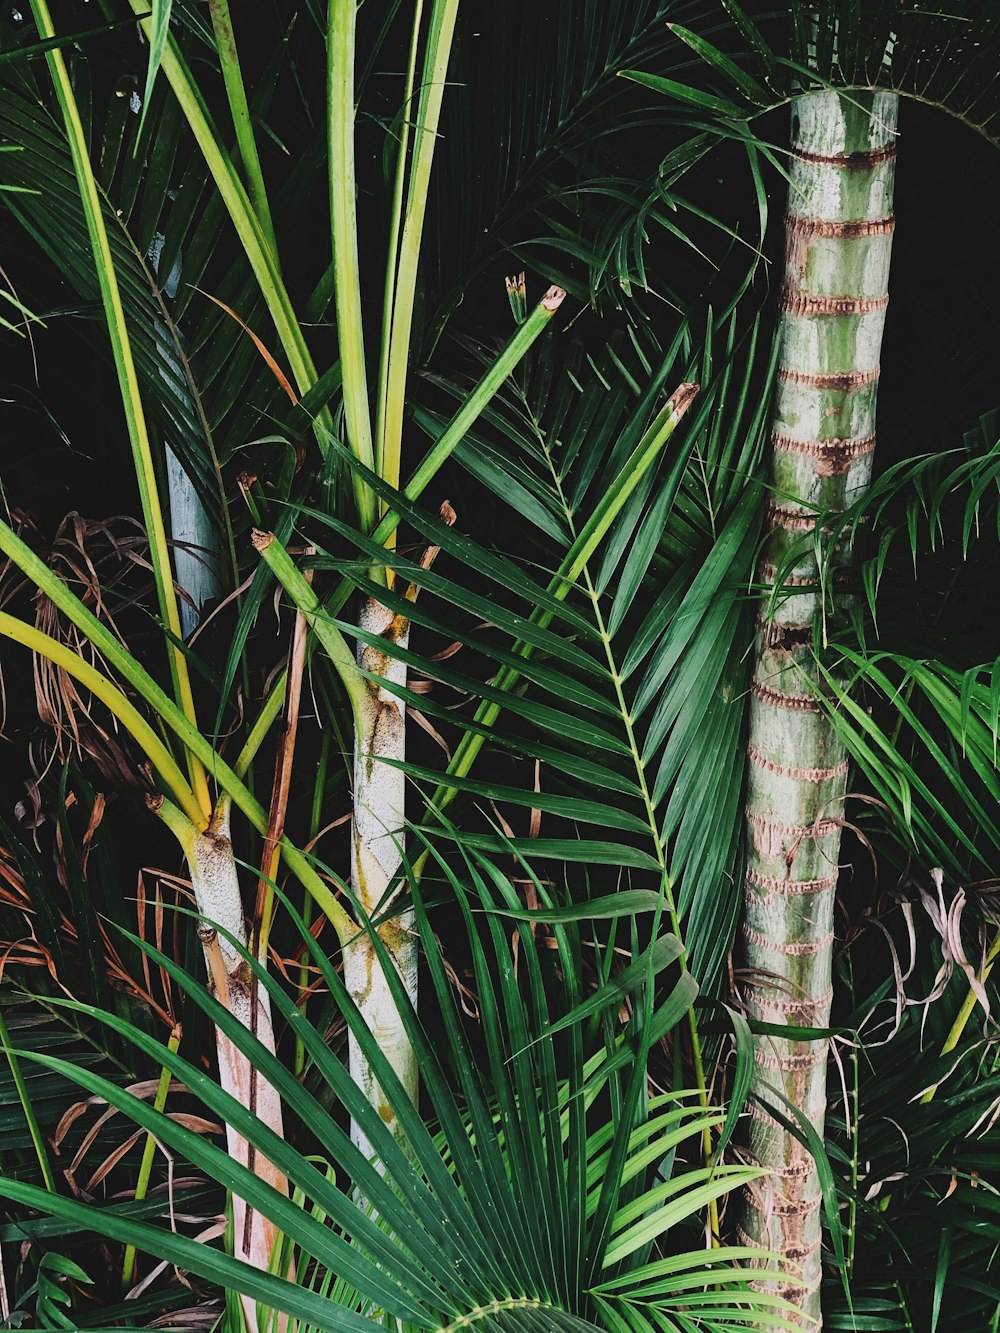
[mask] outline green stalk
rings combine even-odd
[[[269,731],[281,710],[287,678],[287,668],[283,668],[265,701],[243,746],[234,762],[234,771],[241,779],[246,775]]]
[[[156,1141],[153,1133],[147,1133],[140,1165],[134,1196],[134,1201],[139,1202],[145,1199],[148,1190],[156,1148]],[[137,1251],[134,1245],[128,1244],[125,1249],[122,1272],[122,1290],[126,1291],[134,1284]],[[159,1080],[153,1103],[153,1110],[162,1114],[166,1103],[171,1077],[169,1067],[163,1066],[160,1072]],[[175,1053],[180,1046],[181,1032],[179,1025],[174,1027],[168,1040],[168,1050]]]
[[[418,499],[536,340],[545,329],[565,298],[565,292],[557,287],[551,287],[525,321],[518,328],[419,465],[402,493],[410,501]],[[275,682],[235,764],[236,773],[243,775],[280,712],[285,686],[285,672]],[[386,546],[401,522],[400,513],[390,509],[383,517],[374,531],[373,540]],[[345,604],[352,590],[350,582],[343,578],[322,607],[326,614],[335,615]]]
[[[271,215],[259,157],[231,19],[228,0],[209,0],[209,8],[231,115],[250,198],[262,230],[267,239],[276,264],[279,258]]]
[[[186,717],[196,726],[196,715],[186,659],[177,644],[183,636],[148,432],[123,307],[84,129],[62,50],[55,48],[45,54],[63,118],[89,234],[130,439],[160,613],[164,623],[175,641],[167,649],[174,694]],[[195,757],[188,755],[191,784],[206,819],[211,812],[211,802],[205,773]],[[31,0],[38,31],[42,39],[56,37],[46,0]]]
[[[526,320],[517,329],[416,469],[403,490],[403,495],[413,502],[421,495],[543,331],[564,300],[565,291],[553,285],[545,293]],[[400,516],[391,509],[382,519],[373,534],[373,540],[385,545],[400,523]]]
[[[335,279],[334,293],[348,443],[355,457],[371,470],[375,469],[365,356],[361,299],[356,207],[354,70],[357,0],[329,0],[328,69],[329,188]],[[356,473],[354,479],[359,524],[366,532],[372,529],[376,514],[375,497]]]
[[[88,662],[63,643],[6,613],[0,611],[0,634],[18,643],[45,658],[78,680],[116,716],[147,756],[165,785],[189,818],[197,825],[204,823],[200,804],[170,752],[159,736],[118,687]]]
[[[223,201],[269,311],[299,394],[306,394],[318,377],[265,231],[230,158],[223,148],[204,101],[174,40],[170,38],[164,48],[161,65]],[[314,433],[322,455],[326,455],[334,429],[330,409],[324,405],[317,412],[313,422]],[[128,0],[148,37],[150,24],[148,0]]]
[[[45,1187],[51,1193],[56,1193],[56,1184],[43,1137],[20,1067],[18,1059],[11,1045],[1,1006],[0,1007],[0,1047],[4,1052],[10,1068],[13,1082],[27,1123]]]
[[[416,135],[398,263],[391,327],[383,333],[389,340],[383,435],[379,442],[379,473],[387,481],[398,489],[400,474],[403,419],[419,256],[427,204],[428,189],[458,8],[459,0],[435,0],[431,15],[415,134]]]
[[[312,807],[309,828],[309,846],[317,839],[321,826],[322,810],[330,753],[330,730],[324,730],[321,745],[319,763],[314,784]],[[305,1048],[301,1035],[296,1033],[293,1073],[296,1078],[300,1078],[305,1069]],[[308,952],[305,951],[298,975],[298,984],[300,996],[304,995],[309,983]],[[312,922],[313,899],[306,894],[301,913],[304,925],[308,930]],[[304,1008],[305,1000],[299,1000],[300,1008]]]
[[[391,333],[399,257],[399,242],[402,220],[414,85],[423,5],[423,0],[415,0],[410,49],[401,116],[399,141],[389,234],[384,292],[375,440],[376,468],[382,476]]]
[[[84,634],[110,665],[120,673],[233,800],[258,833],[266,834],[267,814],[238,776],[172,700],[106,628],[11,529],[0,520],[0,548]],[[282,839],[282,852],[287,866],[314,898],[343,941],[352,938],[357,931],[336,898],[305,857],[286,837]],[[138,736],[123,715],[118,714],[142,745],[140,735],[145,734],[163,751],[164,763],[174,764],[162,741],[113,685],[116,695],[132,713],[141,732]],[[200,831],[209,822],[189,804],[185,811]],[[15,637],[25,643],[22,632],[39,633],[8,616],[3,617],[19,630]],[[180,775],[184,790],[175,791],[179,804],[184,805],[184,791],[189,791]],[[96,686],[108,686],[106,678],[94,671]],[[68,653],[67,649],[42,635],[41,639]],[[83,660],[71,655],[70,667]]]
[[[331,624],[319,599],[280,541],[273,534],[254,531],[253,545],[306,620],[330,658],[340,678],[350,701],[356,723],[363,714],[368,702],[368,684],[359,670],[354,654],[340,630]]]

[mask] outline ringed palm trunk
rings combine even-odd
[[[815,527],[815,510],[839,510],[858,499],[869,483],[875,438],[875,407],[893,225],[892,204],[897,96],[884,92],[838,93],[805,93],[792,103],[792,143],[772,478],[774,488],[760,580],[769,592],[783,567],[779,592],[760,617],[750,707],[745,918],[746,996],[750,1016],[770,1024],[826,1028],[830,1016],[834,906],[847,775],[846,756],[815,699],[820,687],[813,646],[821,608],[815,554],[801,542]],[[794,1274],[780,1292],[798,1306],[800,1327],[820,1327],[821,1191],[816,1166],[807,1148],[764,1110],[765,1102],[795,1120],[785,1101],[804,1113],[822,1138],[826,1103],[826,1044],[757,1036],[748,1138],[751,1151],[773,1174],[746,1196],[740,1228],[743,1240],[783,1252]],[[784,564],[796,545],[803,553]]]

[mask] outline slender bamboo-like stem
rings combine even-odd
[[[182,630],[147,427],[119,287],[83,125],[63,53],[58,47],[45,53],[64,122],[90,238],[132,451],[160,612],[167,629],[179,640]],[[195,725],[195,710],[186,658],[176,645],[170,645],[168,655],[175,696],[186,717]],[[207,819],[211,809],[211,800],[204,768],[190,751],[187,756],[192,786]],[[41,38],[56,36],[46,0],[32,0],[32,9]]]
[[[335,279],[334,292],[348,441],[354,455],[372,471],[375,463],[364,344],[356,208],[354,71],[357,0],[330,0],[327,41],[328,69],[329,189]],[[355,476],[355,492],[360,526],[367,532],[374,526],[376,502],[369,488]]]
[[[834,904],[847,773],[846,755],[816,698],[822,677],[815,659],[815,636],[821,621],[822,599],[814,547],[801,540],[815,529],[815,511],[840,509],[857,500],[869,483],[874,442],[876,395],[890,260],[897,96],[886,92],[804,94],[792,102],[792,143],[772,478],[774,490],[760,580],[771,591],[759,628],[750,709],[745,935],[750,1016],[771,1024],[826,1028],[830,1014]],[[797,1271],[781,1292],[799,1308],[798,1325],[816,1329],[820,1322],[821,1195],[818,1172],[808,1149],[766,1112],[768,1103],[783,1111],[781,1095],[805,1114],[822,1138],[826,1101],[826,1045],[820,1041],[803,1042],[757,1036],[748,1146],[773,1175],[747,1195],[739,1230],[744,1241],[781,1251]]]
[[[230,110],[249,195],[262,230],[268,241],[276,263],[278,255],[272,220],[235,39],[228,0],[209,0],[208,6],[215,36]]]
[[[151,1132],[147,1132],[134,1193],[135,1202],[145,1199],[148,1190],[157,1145],[155,1137]],[[126,1292],[134,1283],[137,1252],[135,1245],[128,1244],[125,1249],[122,1271],[122,1289]],[[164,1066],[161,1071],[153,1102],[153,1109],[161,1113],[165,1107],[171,1079],[170,1070]],[[180,1048],[181,1028],[178,1023],[173,1029],[168,1039],[168,1050],[175,1052]]]
[[[344,949],[344,979],[348,990],[411,1099],[416,1100],[418,1077],[416,1058],[372,941],[371,932],[377,930],[415,1006],[417,997],[417,952],[412,913],[392,914],[390,887],[400,868],[405,818],[405,773],[396,765],[405,758],[405,704],[389,686],[402,687],[406,681],[406,665],[393,656],[392,645],[407,648],[409,621],[370,598],[364,601],[359,619],[360,631],[386,641],[386,649],[360,641],[357,653],[359,667],[375,679],[366,681],[366,698],[355,724],[352,844],[352,889],[362,929]],[[348,1037],[350,1074],[393,1131],[397,1132],[397,1115],[376,1082],[369,1063],[352,1034]],[[375,1150],[355,1121],[351,1124],[352,1139],[371,1160]]]
[[[187,860],[198,910],[204,920],[198,931],[205,955],[207,968],[217,998],[273,1055],[275,1044],[268,994],[252,984],[250,971],[241,953],[218,927],[246,948],[247,940],[242,899],[230,832],[230,800],[224,796],[219,800],[208,828],[199,832],[179,810],[166,801],[157,802],[157,812],[178,839]],[[282,1105],[280,1095],[228,1038],[216,1031],[220,1086],[246,1106],[278,1135],[283,1135]],[[276,1225],[233,1194],[234,1256],[264,1271],[269,1271],[278,1236]],[[230,1156],[283,1193],[288,1193],[284,1175],[231,1126],[227,1124],[227,1143]],[[244,1314],[250,1333],[257,1331],[256,1301],[242,1296]]]
[[[355,740],[352,846],[352,888],[359,927],[344,944],[345,984],[411,1097],[416,1096],[417,1072],[414,1056],[369,933],[377,928],[412,999],[416,1003],[416,943],[409,916],[392,918],[386,893],[400,865],[404,817],[405,775],[395,764],[405,757],[405,716],[401,698],[382,684],[405,686],[406,666],[392,655],[391,643],[406,648],[409,621],[369,598],[362,606],[359,628],[387,642],[386,650],[361,643],[356,662],[339,630],[325,619],[314,591],[273,534],[254,533],[254,544],[332,659],[351,702]],[[395,1114],[378,1087],[368,1063],[352,1035],[348,1042],[351,1074],[388,1124],[395,1124]],[[354,1123],[351,1130],[356,1143],[371,1158],[373,1148]]]
[[[418,262],[427,204],[428,189],[455,26],[460,0],[435,0],[431,11],[424,68],[415,128],[415,142],[395,282],[391,325],[382,331],[388,342],[382,438],[378,442],[379,474],[394,487],[399,486],[405,393],[416,291]]]

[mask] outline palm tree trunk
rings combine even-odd
[[[840,510],[859,498],[869,483],[874,445],[875,408],[892,234],[892,191],[898,97],[887,92],[836,93],[805,93],[792,103],[792,144],[772,479],[774,489],[760,579],[769,590],[782,568],[781,590],[760,617],[750,711],[745,932],[748,1013],[769,1024],[824,1028],[828,1025],[831,1000],[833,918],[847,771],[846,756],[815,699],[820,686],[813,645],[821,610],[815,553],[806,538],[815,528],[815,510]],[[748,1147],[774,1173],[746,1199],[740,1229],[744,1241],[777,1249],[793,1264],[793,1275],[780,1292],[799,1307],[801,1327],[820,1327],[821,1193],[816,1165],[805,1146],[764,1110],[766,1102],[794,1121],[786,1101],[806,1116],[822,1138],[826,1100],[826,1043],[757,1036]]]
[[[387,891],[400,866],[405,807],[405,774],[384,760],[402,761],[405,756],[405,707],[401,698],[375,682],[382,679],[395,686],[406,684],[406,666],[378,648],[362,642],[358,649],[359,667],[370,676],[365,704],[356,719],[352,843],[352,884],[360,925],[359,935],[344,948],[344,975],[346,987],[412,1100],[416,1100],[418,1079],[415,1056],[371,940],[370,921],[374,916],[377,930],[415,1006],[417,995],[417,953],[411,913],[394,916],[387,912]],[[409,621],[370,598],[362,606],[359,629],[407,647]],[[351,1076],[395,1133],[396,1117],[353,1036],[349,1037],[349,1065]],[[356,1124],[352,1122],[352,1139],[371,1161],[376,1156],[373,1147]]]
[[[247,939],[243,905],[234,853],[229,833],[230,801],[222,796],[208,828],[200,832],[167,802],[159,802],[159,814],[180,839],[189,868],[198,911],[204,920],[198,931],[216,998],[274,1055],[275,1043],[267,992],[251,983],[251,973],[243,957],[215,927],[220,927],[246,947]],[[282,1104],[277,1090],[254,1070],[249,1060],[220,1030],[216,1034],[220,1085],[278,1135],[283,1136]],[[233,1256],[264,1272],[269,1270],[278,1236],[277,1226],[233,1193]],[[282,1173],[231,1126],[227,1125],[227,1145],[230,1156],[282,1193],[287,1193],[287,1181]],[[241,1296],[248,1330],[257,1333],[257,1302]],[[276,1328],[284,1327],[284,1317],[280,1317]]]

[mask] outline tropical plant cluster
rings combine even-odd
[[[226,0],[29,0],[0,10],[0,332],[5,344],[0,524],[0,1329],[280,1330],[721,1333],[750,1329],[957,1330],[1000,1329],[1000,1094],[993,967],[1000,950],[1000,649],[989,597],[1000,561],[1000,423],[992,326],[1000,277],[977,199],[1000,142],[1000,4],[838,0],[778,7],[726,0],[338,1],[245,7]]]

